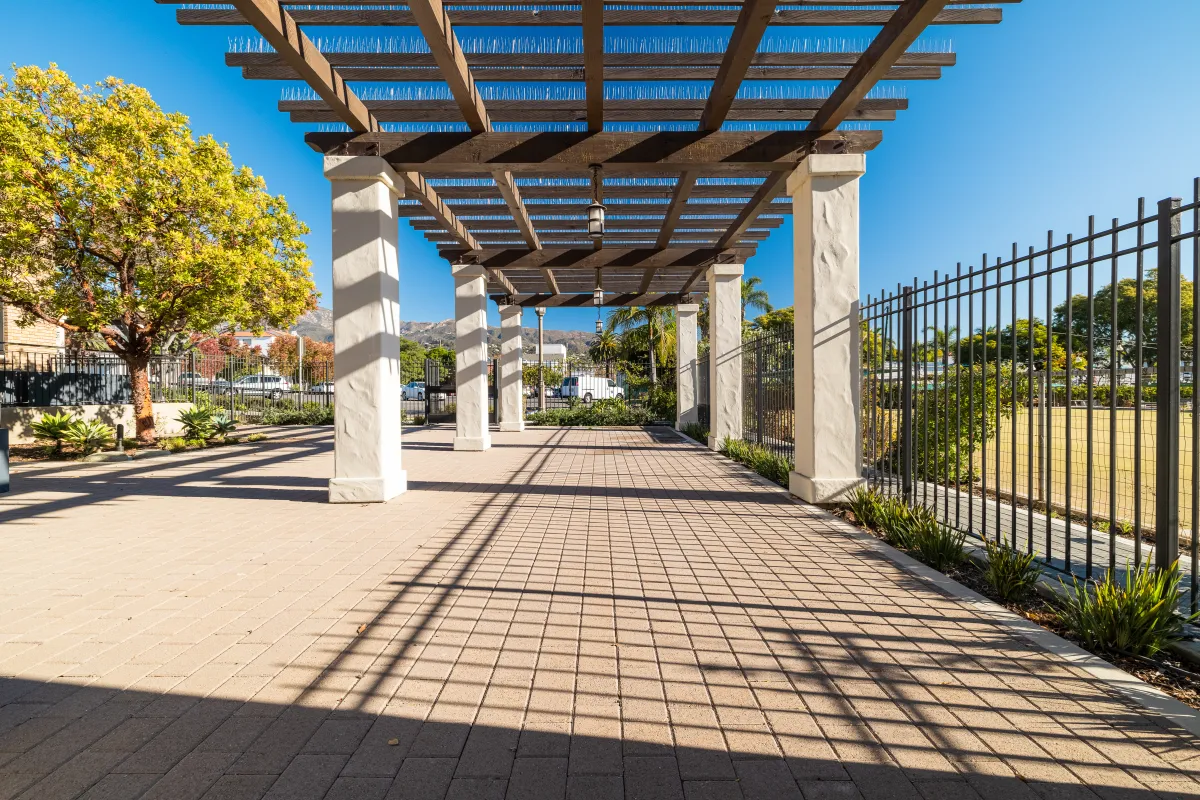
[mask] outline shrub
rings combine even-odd
[[[269,438],[266,434],[260,433],[253,433],[246,437],[247,442],[257,442],[266,440]]]
[[[402,424],[406,425],[425,426],[426,419],[425,415],[415,415],[410,417],[406,415],[402,415]]]
[[[1177,560],[1165,571],[1151,570],[1148,564],[1132,570],[1127,566],[1123,583],[1117,581],[1111,572],[1092,587],[1073,578],[1074,590],[1059,610],[1060,621],[1088,648],[1119,654],[1150,657],[1182,637],[1185,624],[1193,621],[1200,613],[1185,617],[1178,613],[1180,570]]]
[[[913,523],[913,509],[898,497],[887,497],[882,500],[877,510],[877,529],[881,532],[888,543],[903,549],[910,549],[913,545],[910,534]]]
[[[183,451],[187,449],[187,444],[182,437],[169,437],[159,440],[159,447],[170,452],[175,453]]]
[[[680,430],[680,432],[692,439],[702,444],[706,444],[709,436],[709,430],[699,422],[688,422]]]
[[[69,443],[80,450],[85,457],[107,446],[112,441],[115,431],[109,426],[97,421],[89,421],[77,420],[70,424],[63,438]]]
[[[965,557],[964,545],[965,534],[943,524],[937,520],[934,512],[919,506],[914,513],[910,538],[918,558],[936,570],[945,572],[960,565]]]
[[[184,438],[189,439],[206,439],[215,435],[214,416],[214,411],[210,407],[195,406],[195,407],[182,409],[176,420],[182,425]]]
[[[207,441],[202,438],[184,438],[184,446],[189,449],[204,449],[207,445]]]
[[[549,409],[527,415],[527,421],[535,425],[588,426],[637,426],[649,424],[652,417],[647,410],[631,408],[620,398],[598,400],[592,404],[572,403],[566,408]]]
[[[664,420],[674,420],[677,410],[677,396],[675,391],[658,384],[649,394],[647,405],[648,409],[655,419]]]
[[[332,425],[334,421],[334,406],[309,401],[299,408],[292,407],[286,408],[271,408],[266,410],[262,417],[263,424],[274,425]]]
[[[766,448],[743,441],[725,437],[720,446],[719,452],[733,460],[746,465],[759,474],[784,487],[788,485],[792,464],[790,460],[776,454]]]
[[[859,487],[849,496],[848,504],[856,520],[862,525],[870,529],[876,529],[879,524],[879,513],[883,498],[876,490],[866,487]]]
[[[230,434],[236,430],[237,426],[235,422],[222,414],[213,416],[212,423],[215,435],[223,438],[228,439]]]
[[[35,436],[39,438],[53,440],[54,444],[54,454],[60,454],[62,450],[62,443],[74,421],[74,417],[71,413],[63,411],[58,413],[49,413],[43,415],[30,426]]]
[[[1036,553],[1025,553],[1000,542],[985,540],[988,562],[984,577],[995,593],[1005,602],[1017,602],[1024,598],[1033,588],[1040,574],[1040,570],[1035,563]]]

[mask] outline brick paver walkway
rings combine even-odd
[[[207,798],[530,798],[723,800],[727,798],[1135,798],[1200,796],[1195,740],[995,621],[892,563],[833,519],[767,490],[722,459],[686,444],[659,442],[645,431],[536,431],[497,435],[487,453],[453,453],[446,429],[405,435],[411,492],[387,506],[331,506],[323,502],[331,458],[328,432],[306,433],[300,440],[119,468],[22,478],[0,504],[0,798]]]

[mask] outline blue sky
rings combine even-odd
[[[930,38],[951,40],[959,62],[934,82],[905,82],[910,108],[882,127],[885,140],[868,158],[868,173],[862,180],[862,288],[864,294],[963,264],[977,264],[982,252],[1007,253],[1013,243],[1042,243],[1049,227],[1063,234],[1085,230],[1088,213],[1104,220],[1131,213],[1140,194],[1150,201],[1187,193],[1200,170],[1200,90],[1191,56],[1200,24],[1200,4],[1194,0],[1150,0],[1143,14],[1126,0],[1031,0],[1005,7],[1005,21],[1000,26],[961,26],[931,30]],[[275,109],[280,83],[247,81],[222,63],[228,37],[244,31],[232,28],[181,27],[174,22],[174,7],[143,0],[43,0],[33,4],[8,1],[0,14],[0,65],[56,62],[77,81],[91,82],[112,74],[147,87],[164,108],[189,114],[195,131],[211,133],[229,144],[233,157],[266,177],[270,190],[282,194],[312,229],[309,244],[317,285],[329,306],[329,206],[319,157],[302,143],[302,130]],[[404,320],[441,320],[453,315],[449,269],[431,243],[401,224],[401,312]],[[791,224],[776,230],[747,265],[747,275],[760,275],[776,306],[791,305],[792,277]],[[547,327],[591,329],[595,311],[553,309],[547,316]],[[868,37],[873,29],[825,29],[807,35]]]

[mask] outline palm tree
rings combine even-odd
[[[761,288],[762,280],[755,275],[743,280],[741,287],[742,320],[745,320],[747,310],[755,309],[763,313],[770,313],[774,309],[769,301],[768,293]]]
[[[674,310],[669,307],[660,306],[652,307],[638,307],[622,306],[611,314],[608,321],[608,331],[621,333],[624,340],[629,344],[644,344],[649,356],[651,388],[657,385],[657,360],[666,361],[675,344]]]
[[[589,349],[589,354],[594,362],[604,364],[606,378],[611,378],[611,366],[618,356],[620,351],[620,340],[612,330],[605,330],[596,336]]]

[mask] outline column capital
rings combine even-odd
[[[726,278],[741,277],[744,273],[744,264],[738,263],[721,264],[715,263],[709,267],[708,274],[713,277],[718,278]]]
[[[498,308],[501,318],[506,318],[510,319],[513,317],[521,317],[523,313],[524,309],[522,306],[513,304],[511,305],[499,305]]]
[[[788,178],[786,188],[789,195],[793,194],[813,177],[858,177],[866,173],[866,154],[811,154],[801,162]]]
[[[477,264],[462,264],[460,265],[452,265],[451,270],[452,276],[456,279],[466,279],[487,278],[487,268]]]
[[[699,304],[680,304],[676,306],[676,311],[678,315],[697,314],[699,310]]]
[[[534,308],[536,315],[540,318],[544,318],[546,312],[546,308],[542,306],[538,306]]]
[[[376,156],[324,156],[324,174],[329,181],[376,181],[383,184],[399,199],[405,196],[403,181],[383,158]]]

